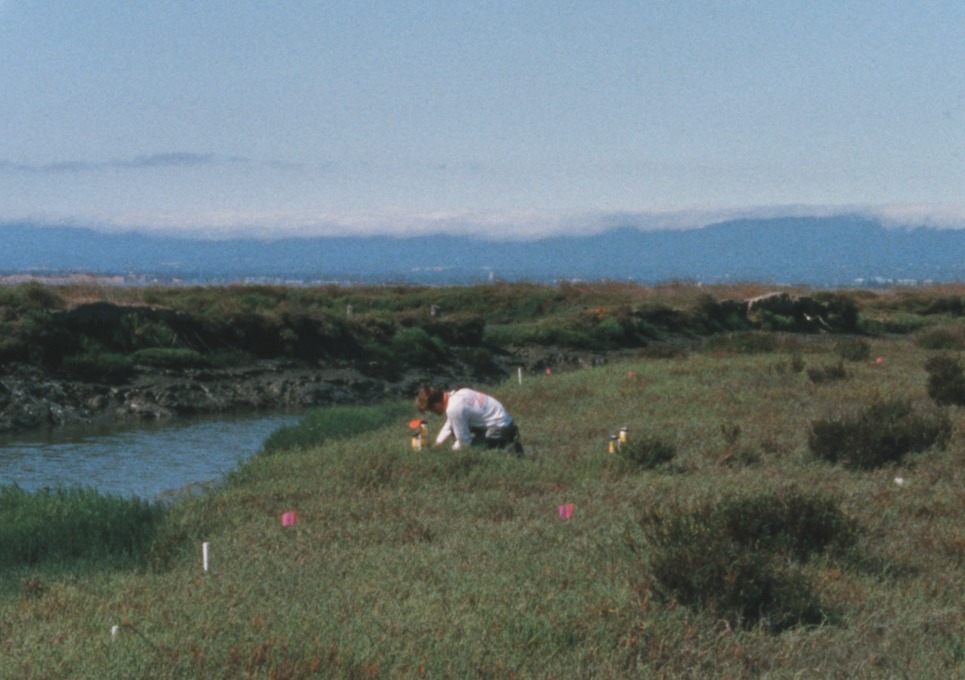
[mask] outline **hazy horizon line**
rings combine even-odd
[[[596,210],[574,211],[526,210],[454,210],[426,211],[390,208],[361,211],[320,212],[308,211],[262,212],[214,211],[191,213],[158,212],[76,215],[45,214],[20,217],[0,218],[0,225],[25,224],[30,226],[84,228],[103,233],[139,233],[204,240],[223,240],[239,238],[264,239],[361,236],[472,236],[492,240],[534,240],[554,236],[588,236],[620,228],[633,228],[643,231],[696,229],[733,220],[852,216],[877,220],[887,227],[954,229],[965,228],[965,205],[942,205],[938,206],[895,204],[891,205],[787,205],[646,210]]]

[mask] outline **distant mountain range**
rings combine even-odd
[[[554,236],[527,241],[490,241],[475,237],[448,235],[403,237],[381,236],[206,240],[139,233],[105,233],[80,227],[0,224],[0,275],[32,274],[46,276],[74,273],[124,277],[131,281],[206,283],[252,282],[333,283],[472,284],[493,281],[617,280],[650,284],[677,280],[710,283],[751,281],[833,287],[920,282],[949,282],[965,280],[965,229],[894,228],[865,217],[847,215],[835,217],[799,217],[734,220],[691,229],[643,231],[628,226],[589,236]]]

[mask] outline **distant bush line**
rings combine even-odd
[[[284,359],[314,363],[351,363],[377,375],[390,376],[404,367],[425,367],[461,361],[482,373],[494,367],[494,357],[508,348],[533,345],[599,351],[646,347],[660,340],[734,334],[737,349],[772,351],[776,345],[763,332],[859,332],[858,306],[848,295],[824,292],[796,300],[782,294],[781,305],[751,313],[745,300],[719,299],[697,287],[671,288],[666,300],[655,300],[639,286],[608,284],[562,285],[508,284],[468,287],[316,287],[248,286],[88,290],[30,283],[0,287],[0,362],[19,361],[41,366],[80,380],[124,381],[137,366],[173,369],[200,369],[239,365],[260,359]]]

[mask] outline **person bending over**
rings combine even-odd
[[[443,415],[447,418],[434,444],[439,447],[452,435],[455,439],[453,450],[480,443],[490,449],[495,448],[501,449],[510,446],[517,455],[522,455],[523,451],[517,426],[505,408],[498,400],[484,393],[468,388],[445,391],[429,384],[423,384],[417,394],[416,405],[419,411]]]

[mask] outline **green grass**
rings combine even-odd
[[[280,428],[270,435],[262,447],[262,454],[271,454],[280,451],[316,447],[328,441],[347,438],[394,425],[399,432],[404,432],[405,416],[413,413],[412,405],[395,402],[387,402],[381,404],[366,406],[338,406],[316,409],[305,416],[296,424]]]
[[[409,402],[323,410],[235,471],[223,490],[170,507],[143,565],[123,570],[18,569],[0,602],[0,677],[517,678],[951,678],[965,675],[965,559],[965,457],[965,432],[958,407],[947,407],[952,429],[947,445],[909,454],[883,467],[856,470],[822,461],[807,446],[811,424],[889,397],[931,408],[924,365],[932,353],[909,337],[867,338],[870,360],[848,362],[848,379],[815,384],[803,369],[838,362],[836,339],[817,336],[789,343],[782,335],[763,352],[742,342],[720,343],[673,358],[626,360],[579,372],[561,372],[505,382],[489,389],[517,417],[528,455],[521,459],[495,451],[411,450],[406,422],[416,415]],[[658,580],[667,559],[716,559],[731,550],[737,562],[728,599],[693,597]],[[608,452],[609,434],[628,424],[631,442],[658,441],[675,452],[671,462],[650,469]],[[730,531],[731,539],[676,543],[652,532],[655,515],[682,532],[690,525]],[[211,545],[211,570],[201,569],[201,543]],[[297,510],[298,524],[283,529],[281,514]],[[560,520],[558,506],[575,503],[572,519]],[[691,550],[668,558],[668,545]]]
[[[0,492],[0,570],[51,564],[61,565],[76,562],[91,562],[100,567],[127,567],[138,563],[151,546],[165,512],[160,506],[137,499],[101,494],[90,488],[58,488],[27,492],[16,486],[3,486]]]

